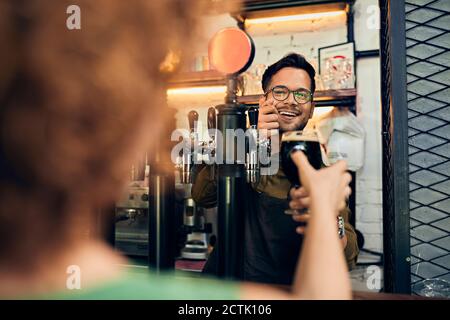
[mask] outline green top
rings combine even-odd
[[[65,290],[65,291],[34,297],[31,299],[44,300],[151,300],[234,300],[239,299],[239,287],[237,283],[221,281],[212,279],[180,277],[173,274],[156,275],[152,272],[139,273],[127,270],[119,278],[88,288],[83,288],[81,280],[81,289]]]

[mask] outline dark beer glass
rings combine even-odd
[[[283,171],[293,187],[301,187],[298,170],[291,158],[291,154],[297,151],[303,151],[311,165],[316,169],[320,169],[322,166],[322,161],[320,145],[317,136],[313,133],[304,134],[302,131],[291,131],[283,133],[281,144],[281,162]],[[302,212],[298,210],[289,209],[284,212],[287,214],[301,214]]]

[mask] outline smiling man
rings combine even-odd
[[[288,193],[292,186],[281,169],[273,176],[262,176],[257,184],[248,186],[247,193],[245,224],[244,265],[243,275],[245,280],[265,283],[286,284],[291,284],[294,276],[295,269],[303,239],[304,227],[298,223],[307,223],[309,219],[309,214],[291,217],[283,212],[289,207]],[[258,129],[279,129],[280,133],[293,130],[303,130],[314,113],[313,95],[315,90],[315,71],[311,64],[301,55],[292,53],[267,68],[263,76],[262,83],[264,94],[259,101],[259,110]],[[195,179],[192,191],[192,195],[197,204],[207,208],[217,206],[217,189],[216,180],[211,177],[211,166],[206,166],[199,171]],[[345,209],[339,215],[344,221],[345,232],[341,233],[341,240],[349,268],[354,266],[358,253],[357,238],[354,230],[348,222],[349,210]],[[292,193],[293,206],[307,208],[308,196],[300,189]],[[214,249],[204,269],[205,273],[215,274],[217,269],[217,257]],[[338,221],[335,228],[338,233]]]
[[[312,102],[312,94],[315,90],[314,69],[302,56],[295,54],[290,54],[269,67],[264,73],[262,81],[262,86],[265,93],[261,98],[259,102],[259,112],[258,129],[279,129],[281,132],[293,130],[300,130],[304,128],[314,112],[314,105]]]

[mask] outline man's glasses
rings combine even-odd
[[[304,104],[310,102],[312,99],[312,95],[310,91],[304,88],[300,88],[295,90],[291,90],[285,86],[276,86],[264,94],[267,96],[269,92],[271,92],[274,99],[278,101],[283,101],[289,98],[290,93],[292,93],[295,101],[300,104]]]

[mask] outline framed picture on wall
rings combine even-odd
[[[348,42],[331,46],[323,47],[318,49],[319,71],[320,77],[325,90],[351,89],[355,88],[355,51],[354,42]]]

